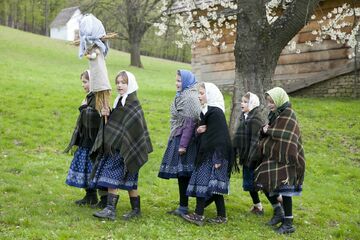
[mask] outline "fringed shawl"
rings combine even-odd
[[[112,154],[118,150],[124,159],[127,170],[132,173],[137,172],[141,167],[144,164],[148,161],[148,153],[152,152],[153,150],[142,108],[135,92],[130,94],[129,94],[126,100],[125,107],[118,103],[118,107],[113,110],[105,127],[101,127],[90,155],[92,160],[96,159],[97,155],[103,153],[108,154],[108,153]]]
[[[101,119],[99,114],[95,108],[95,97],[94,93],[90,92],[86,98],[87,103],[79,107],[80,114],[78,116],[75,128],[73,132],[71,140],[64,152],[68,152],[74,145],[91,148],[96,138],[100,125],[100,121]]]
[[[261,128],[264,123],[262,119],[261,114],[258,107],[256,107],[249,112],[247,118],[245,118],[245,114],[242,113],[239,126],[235,134],[233,142],[233,147],[236,148],[236,154],[239,158],[238,164],[248,166],[246,167],[255,168],[257,163],[260,159],[260,155],[258,146],[258,142]]]
[[[265,133],[265,137],[261,140],[262,152],[262,162],[255,171],[255,180],[257,187],[270,192],[282,185],[301,186],[304,180],[305,166],[304,150],[303,149],[300,132],[294,111],[288,107],[282,111]]]

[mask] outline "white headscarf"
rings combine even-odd
[[[249,94],[249,99],[248,104],[249,112],[244,113],[245,119],[247,119],[247,117],[250,111],[252,111],[252,110],[260,105],[260,102],[258,96],[250,92],[247,92],[247,94],[245,96]]]
[[[116,107],[118,102],[121,96],[122,98],[121,103],[123,107],[125,105],[126,99],[128,96],[130,94],[138,90],[138,85],[135,76],[130,72],[123,70],[118,73],[123,72],[125,72],[128,78],[128,88],[126,93],[122,96],[119,94],[116,98],[114,102],[113,108],[115,108]]]
[[[205,115],[208,109],[208,106],[217,107],[219,108],[225,113],[224,99],[222,94],[221,92],[216,85],[212,83],[204,82],[207,101],[207,103],[202,107],[202,111]]]
[[[259,106],[260,104],[260,103],[259,99],[257,95],[250,92],[246,93],[250,95],[248,105],[249,111],[250,111]]]

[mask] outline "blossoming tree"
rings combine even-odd
[[[230,123],[231,131],[233,131],[239,118],[241,97],[248,91],[256,93],[264,104],[264,92],[271,87],[271,80],[282,50],[288,45],[295,51],[299,51],[291,40],[307,23],[311,18],[315,19],[313,12],[321,0],[214,0],[181,0],[170,6],[167,0],[163,0],[163,8],[161,9],[164,13],[160,23],[154,24],[159,28],[158,35],[163,34],[166,30],[166,23],[170,17],[175,17],[177,24],[180,28],[179,32],[183,37],[183,42],[176,42],[180,48],[184,43],[189,43],[194,47],[201,40],[205,39],[211,45],[221,48],[227,47],[223,38],[227,35],[235,35],[234,53],[235,57],[235,76]],[[323,39],[330,38],[349,45],[354,48],[356,44],[355,37],[358,31],[360,11],[350,4],[343,4],[318,20],[319,30],[313,32],[317,37],[315,42],[320,43]],[[308,41],[308,45],[314,44]]]

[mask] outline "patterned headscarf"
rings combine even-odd
[[[202,112],[205,114],[207,111],[208,106],[216,107],[220,108],[225,114],[225,108],[223,95],[222,94],[218,87],[214,84],[212,83],[204,82],[206,95],[207,100],[207,104],[204,105],[202,109]]]
[[[123,70],[118,73],[123,72],[125,72],[128,78],[128,88],[126,93],[122,96],[119,94],[116,98],[114,102],[113,108],[115,108],[116,107],[118,102],[121,96],[122,98],[121,103],[124,107],[126,100],[127,96],[132,93],[138,90],[138,85],[135,76],[130,72]]]
[[[178,70],[178,73],[180,76],[181,77],[182,89],[180,92],[177,92],[177,96],[178,95],[185,90],[192,87],[192,86],[196,84],[197,81],[196,80],[195,75],[191,72],[187,70]]]

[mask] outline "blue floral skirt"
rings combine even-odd
[[[187,149],[185,154],[180,156],[178,152],[181,136],[181,135],[173,138],[168,141],[168,145],[163,157],[162,163],[161,163],[159,172],[158,177],[166,179],[172,178],[185,177],[190,177],[194,169],[194,163],[196,158],[197,150],[196,144],[195,144],[193,138],[190,142]]]
[[[71,163],[65,183],[71,186],[77,187],[80,188],[89,188],[90,183],[91,181],[90,177],[92,169],[92,164],[89,158],[89,153],[90,149],[89,148],[79,147],[74,154],[74,157]]]
[[[243,176],[243,184],[242,184],[244,192],[245,191],[255,191],[254,184],[254,169],[250,169],[249,167],[245,166],[243,166],[243,172],[242,170]]]
[[[222,195],[229,194],[229,186],[228,165],[228,161],[219,159],[216,153],[206,159],[202,162],[200,166],[196,167],[192,174],[187,190],[187,195],[194,197],[203,197],[207,198],[212,196],[214,194],[218,194]],[[214,166],[214,164],[222,161],[222,164],[217,170]]]
[[[113,155],[106,155],[102,157],[99,164],[94,177],[91,182],[91,186],[95,188],[107,188],[129,190],[136,190],[138,183],[138,172],[134,173],[129,173],[126,169],[124,161],[119,152],[117,152]]]

